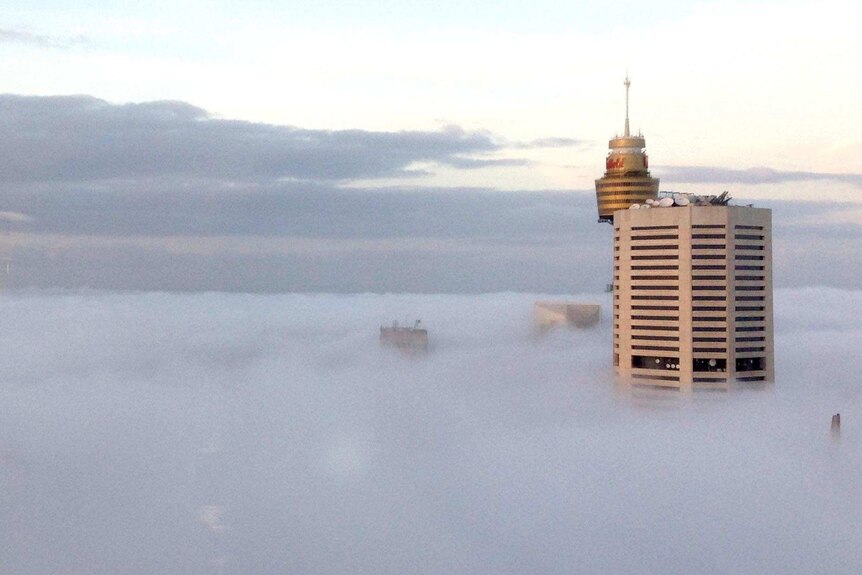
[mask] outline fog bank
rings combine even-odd
[[[577,299],[603,302],[603,324],[586,332],[561,330],[536,338],[531,327],[532,301],[550,297],[526,294],[454,295],[276,295],[55,292],[13,292],[0,299],[1,380],[0,397],[0,569],[4,574],[109,573],[717,573],[860,572],[862,536],[856,522],[862,507],[858,378],[862,292],[812,288],[776,291],[777,382],[770,390],[698,395],[689,400],[632,398],[611,384],[609,297],[585,295]],[[433,350],[425,357],[407,357],[378,347],[378,325],[420,318],[429,329]],[[839,411],[845,424],[840,441],[831,439],[828,422]]]

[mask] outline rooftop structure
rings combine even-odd
[[[645,137],[641,134],[631,135],[629,123],[629,91],[631,83],[627,75],[624,83],[626,90],[626,113],[624,131],[622,135],[618,135],[609,141],[609,152],[606,159],[606,170],[604,176],[596,181],[596,191],[599,222],[613,222],[614,211],[627,208],[634,203],[643,203],[649,199],[656,199],[658,195],[659,179],[651,177],[648,167],[648,158],[645,152]]]
[[[429,343],[427,330],[419,327],[421,322],[418,319],[413,326],[399,326],[397,322],[393,322],[392,326],[386,327],[380,326],[380,341],[381,345],[394,347],[406,353],[410,353],[427,352]]]
[[[534,327],[540,331],[545,331],[554,327],[564,325],[579,328],[584,328],[596,325],[600,319],[600,304],[587,304],[563,301],[536,301],[534,305]]]

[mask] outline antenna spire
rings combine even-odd
[[[625,126],[624,137],[630,137],[629,116],[629,89],[631,84],[627,71],[624,83],[626,90],[626,109]]]

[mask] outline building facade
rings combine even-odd
[[[622,380],[633,385],[676,388],[685,391],[701,389],[726,389],[733,383],[767,382],[774,380],[774,360],[772,296],[771,211],[767,209],[721,205],[675,205],[671,207],[620,210],[614,213],[614,297],[613,360],[616,372]]]

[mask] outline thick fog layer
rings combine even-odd
[[[580,298],[605,304],[601,327],[534,335],[531,323],[532,302],[542,296],[511,294],[472,296],[35,293],[5,295],[0,301],[0,365],[0,570],[5,574],[368,573],[490,574],[501,573],[859,573],[862,563],[859,388],[862,292],[810,289],[776,293],[778,381],[772,388],[684,398],[636,397],[613,386],[610,370],[610,328],[605,295]],[[429,330],[433,348],[427,356],[408,357],[378,346],[378,325],[419,318]],[[830,418],[842,414],[841,439],[830,436]]]

